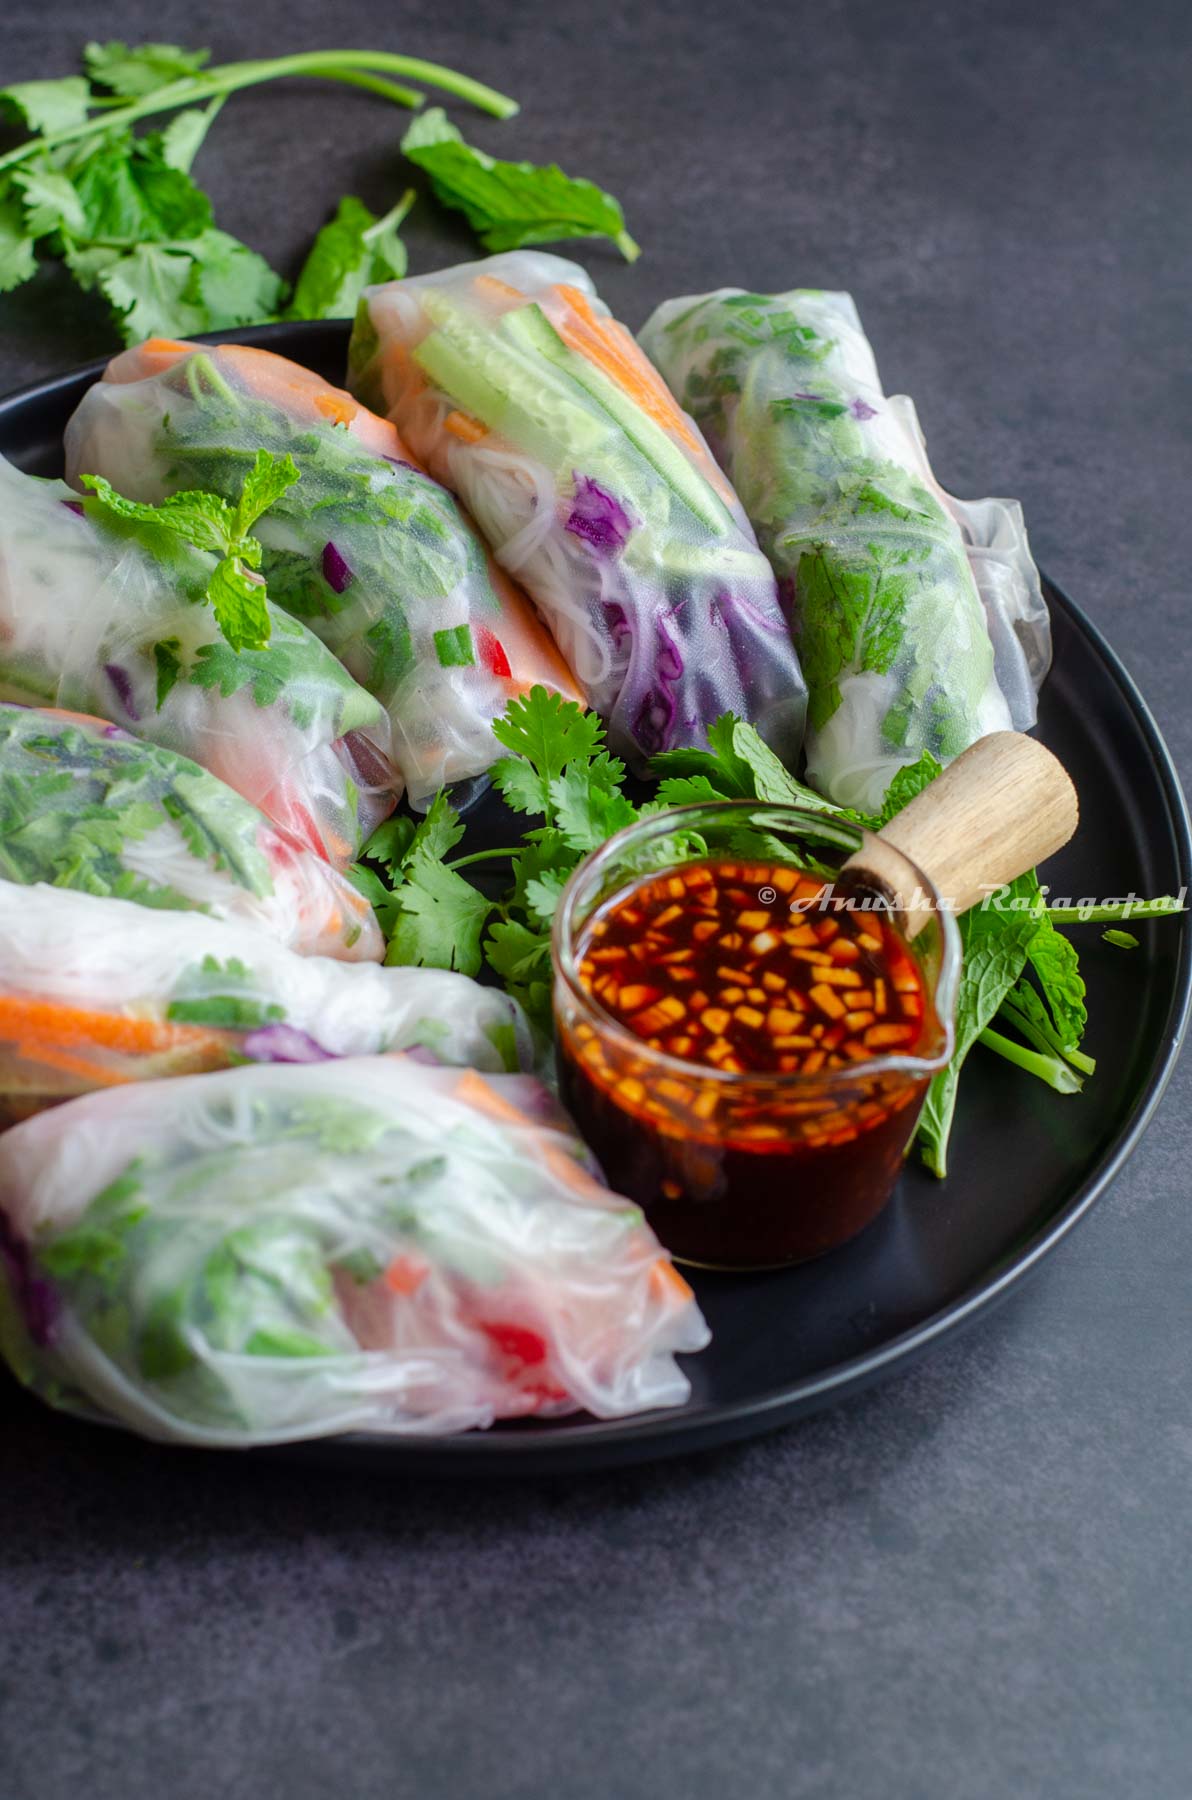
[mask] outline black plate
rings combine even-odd
[[[504,1426],[451,1439],[425,1441],[361,1436],[272,1451],[272,1455],[371,1462],[390,1471],[486,1475],[564,1470],[644,1460],[740,1438],[774,1427],[891,1373],[1008,1293],[1091,1208],[1137,1143],[1171,1073],[1186,1023],[1192,986],[1192,936],[1186,918],[1133,925],[1141,947],[1130,953],[1103,944],[1098,926],[1078,927],[1092,1015],[1086,1048],[1098,1058],[1098,1072],[1083,1095],[1066,1100],[980,1050],[962,1086],[951,1150],[952,1175],[942,1185],[912,1165],[883,1216],[850,1245],[814,1264],[769,1275],[695,1275],[694,1284],[714,1335],[710,1349],[687,1362],[694,1392],[685,1408],[617,1422],[575,1421]],[[1072,602],[1048,583],[1056,658],[1041,699],[1039,734],[1066,764],[1086,805],[1078,837],[1045,871],[1054,895],[1170,894],[1192,882],[1188,817],[1177,776],[1154,721],[1119,658]],[[101,364],[0,399],[0,450],[27,470],[58,473],[63,425]],[[348,326],[331,323],[260,328],[221,336],[273,347],[339,381],[343,375]]]

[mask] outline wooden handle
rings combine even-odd
[[[981,739],[962,754],[849,860],[845,867],[869,877],[894,897],[904,915],[907,935],[913,939],[930,918],[930,907],[916,903],[926,896],[905,893],[908,872],[899,857],[883,853],[888,844],[920,868],[952,911],[959,913],[981,900],[990,889],[1012,880],[1061,848],[1074,835],[1079,815],[1077,795],[1068,774],[1055,756],[1036,740],[1015,732],[998,732]]]

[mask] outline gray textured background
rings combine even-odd
[[[1189,1337],[1191,1061],[1183,1064],[1144,1146],[1089,1221],[1017,1299],[896,1384],[819,1419],[743,1448],[627,1474],[487,1489],[415,1486],[177,1456],[79,1433],[20,1400],[6,1429],[0,1507],[0,1793],[8,1800],[346,1796],[346,1800],[603,1800],[881,1796],[881,1800],[1184,1800],[1192,1789]],[[477,142],[589,174],[619,194],[646,254],[632,271],[598,248],[587,258],[607,299],[634,326],[664,294],[720,284],[849,286],[858,296],[889,387],[916,395],[940,478],[958,491],[1020,494],[1040,561],[1109,634],[1143,687],[1182,767],[1192,766],[1186,609],[1192,546],[1192,388],[1189,355],[1192,28],[1185,0],[919,4],[887,0],[607,4],[228,5],[92,6],[8,0],[0,56],[3,81],[57,73],[93,34],[210,42],[219,60],[328,44],[374,44],[453,62],[520,96],[525,114],[514,126],[475,125]],[[296,86],[232,100],[198,165],[224,225],[288,268],[345,188],[380,206],[396,191],[399,118],[364,96]],[[0,304],[0,389],[67,367],[108,348],[103,322],[51,278]],[[425,208],[410,234],[415,269],[453,258],[467,241]]]

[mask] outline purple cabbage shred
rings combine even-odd
[[[23,1317],[31,1340],[37,1348],[46,1349],[52,1345],[60,1306],[57,1290],[37,1271],[28,1246],[16,1235],[7,1219],[0,1213],[0,1262]]]
[[[877,409],[871,406],[862,397],[856,397],[851,404],[851,410],[855,418],[861,422],[877,416]]]
[[[307,1033],[290,1025],[279,1023],[262,1027],[247,1034],[241,1046],[243,1053],[253,1061],[268,1063],[310,1063],[333,1060],[332,1056]]]
[[[620,553],[631,534],[635,522],[618,500],[592,479],[573,472],[575,491],[571,512],[564,527],[567,531],[585,541],[598,557],[611,558]]]
[[[85,516],[85,509],[81,501],[68,499],[64,499],[60,503],[67,510],[81,517]]]
[[[131,677],[123,667],[114,663],[104,664],[104,671],[121,705],[129,718],[135,721],[139,720],[140,714],[135,702],[134,688]]]
[[[330,540],[323,548],[322,557],[322,573],[328,584],[336,594],[343,594],[351,584],[354,578],[353,572],[342,554]]]

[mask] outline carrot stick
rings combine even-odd
[[[125,1015],[83,1010],[63,1003],[7,994],[0,996],[0,1038],[31,1041],[44,1039],[53,1044],[98,1046],[121,1054],[144,1055],[186,1048],[226,1051],[226,1038],[202,1027],[176,1024],[153,1018],[132,1018]]]
[[[658,423],[678,437],[690,449],[698,451],[701,446],[677,404],[626,332],[618,339],[615,321],[603,319],[594,312],[586,296],[576,288],[560,283],[556,291],[574,318],[565,318],[560,332],[570,347],[600,367]]]
[[[477,443],[488,435],[487,428],[464,412],[457,410],[452,410],[443,421],[444,429],[466,443]]]
[[[554,288],[572,316],[564,316],[557,329],[570,348],[600,368],[638,404],[646,414],[678,440],[692,453],[702,474],[717,493],[731,505],[736,502],[732,489],[659,375],[643,355],[630,333],[616,320],[597,315],[583,291],[561,283]]]

